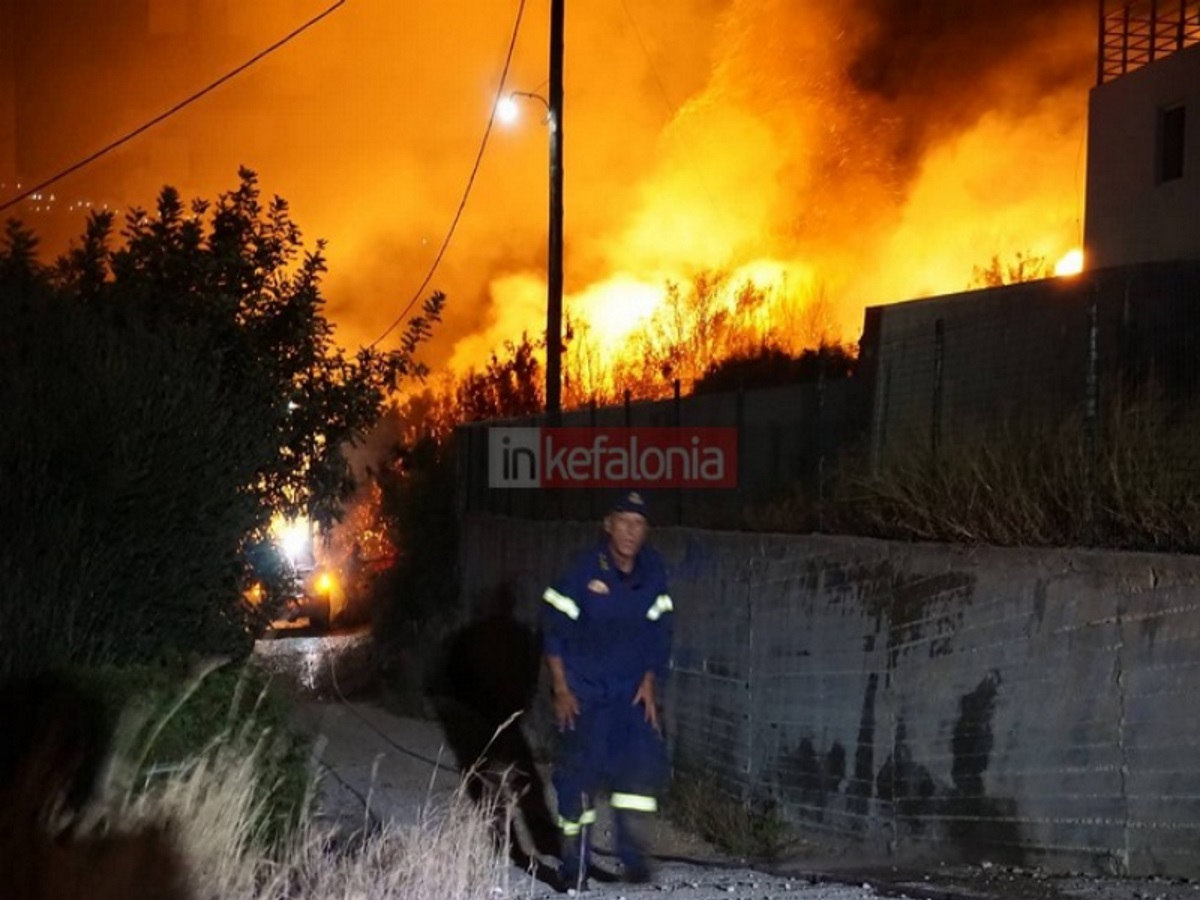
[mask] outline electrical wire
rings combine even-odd
[[[515,49],[525,6],[525,0],[520,0],[518,10],[495,98],[492,104],[491,112],[465,188],[449,228],[436,256],[422,282],[404,308],[391,323],[368,347],[373,348],[403,322],[430,282],[440,263],[451,241],[464,210],[481,163],[496,118],[498,105],[504,94],[505,86]]]
[[[647,46],[643,38],[629,6],[626,0],[621,0],[621,4],[628,19],[635,37],[644,55],[653,78],[669,114],[670,118],[674,117],[677,111],[676,106],[671,99]]]
[[[328,660],[332,683],[336,694],[340,702],[355,716],[366,725],[395,750],[401,753],[431,766],[437,771],[444,771],[460,776],[466,774],[458,767],[445,763],[439,758],[432,758],[410,749],[398,743],[389,735],[354,706],[343,693],[338,682],[336,671],[336,662],[333,654],[328,654]]]
[[[641,49],[668,114],[668,124],[674,119],[678,112],[678,107],[672,100],[634,17],[627,0],[621,0],[621,4],[636,39]],[[718,206],[704,173],[697,163],[694,149],[689,142],[687,152],[692,169],[713,211],[718,213]]]
[[[113,141],[79,161],[0,204],[0,213],[90,164],[103,156],[127,143],[177,113],[243,72],[310,29],[345,4],[348,0],[337,0],[333,4],[227,73],[132,131]]]

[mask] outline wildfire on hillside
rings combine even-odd
[[[568,11],[565,115],[566,311],[576,328],[575,350],[600,369],[631,363],[636,333],[670,300],[669,285],[690,285],[700,272],[724,272],[730,305],[748,280],[769,299],[760,311],[786,346],[857,338],[864,306],[965,289],[975,265],[1019,253],[1054,261],[1081,244],[1087,90],[1095,72],[1094,0],[1017,0],[999,5],[898,0],[665,0],[654,4],[573,4]],[[375,340],[407,300],[436,256],[490,114],[515,3],[392,4],[378,1],[346,5],[321,26],[146,135],[56,186],[56,199],[146,205],[164,182],[191,196],[210,196],[229,187],[239,163],[258,170],[267,189],[286,197],[310,236],[328,238],[330,312],[346,344]],[[85,18],[52,17],[52,0],[28,53],[76,46],[78,53],[30,56],[29,83],[19,94],[23,177],[33,181],[158,112],[325,5],[278,0],[249,5],[203,0],[167,14],[162,3],[120,53],[112,22],[92,51]],[[446,322],[427,354],[435,368],[480,366],[503,341],[543,331],[545,318],[546,132],[535,114],[495,129],[454,239],[429,285],[449,295]],[[545,91],[547,10],[539,6],[526,13],[507,87]],[[44,211],[23,210],[35,227]]]

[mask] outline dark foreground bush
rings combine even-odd
[[[422,693],[436,666],[441,642],[461,623],[462,613],[458,605],[457,551],[458,524],[455,503],[455,463],[449,444],[423,438],[376,474],[381,492],[381,514],[398,554],[397,563],[377,579],[373,587],[374,633],[380,671],[395,700],[409,712],[422,712]]]
[[[29,303],[0,292],[0,402],[6,423],[0,434],[0,644],[0,676],[56,666],[149,660],[173,648],[229,654],[249,651],[249,635],[238,592],[237,556],[243,537],[261,523],[262,507],[246,489],[269,446],[251,427],[257,408],[229,400],[211,356],[182,328],[171,334],[151,332],[131,314],[119,317],[48,296]]]
[[[309,742],[288,727],[288,698],[252,668],[230,666],[189,670],[181,665],[149,665],[117,668],[107,667],[80,674],[80,680],[86,680],[100,699],[126,756],[137,761],[135,788],[167,776],[182,765],[223,742],[258,747],[259,776],[256,785],[263,833],[272,841],[289,836],[305,816],[311,777],[308,762]]]

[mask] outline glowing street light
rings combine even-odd
[[[546,113],[545,124],[550,125],[553,121],[549,101],[543,96],[535,92],[513,91],[499,100],[496,107],[497,118],[506,125],[514,124],[520,117],[520,105],[517,99],[529,99],[538,101],[544,108]]]
[[[497,105],[496,110],[497,118],[503,123],[507,125],[513,124],[519,117],[519,106],[513,93],[500,99]]]
[[[549,259],[548,268],[546,409],[550,425],[556,425],[561,408],[562,306],[563,274],[562,264],[563,246],[563,79],[564,60],[565,0],[551,0],[550,22],[549,75],[549,100],[548,104],[550,145]]]
[[[522,96],[537,99],[546,105],[549,136],[549,222],[548,249],[545,407],[551,424],[555,424],[561,408],[562,306],[563,272],[562,265],[563,243],[563,79],[564,13],[565,0],[550,0],[549,100],[533,93],[515,92],[497,105],[497,116],[503,121],[514,121],[517,112],[514,98]]]

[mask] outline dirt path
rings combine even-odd
[[[652,852],[660,861],[655,885],[592,885],[596,896],[633,897],[639,894],[664,894],[683,900],[866,900],[883,896],[953,900],[1071,900],[1078,897],[1105,900],[1200,900],[1200,885],[1152,879],[1128,880],[1084,877],[1052,878],[1036,872],[1010,870],[999,867],[941,866],[915,872],[886,867],[856,868],[854,861],[791,860],[769,874],[723,858],[708,845],[660,818],[650,839]],[[416,824],[423,808],[445,801],[460,783],[457,769],[438,722],[395,715],[376,702],[303,699],[297,702],[296,722],[316,739],[314,754],[323,776],[317,815],[352,830],[387,821],[403,825]],[[502,894],[539,900],[557,895],[515,867]],[[602,864],[612,838],[603,806],[594,837]]]

